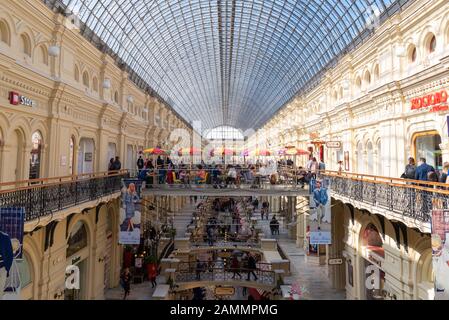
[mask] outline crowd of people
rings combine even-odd
[[[409,157],[408,162],[402,175],[401,174],[401,178],[413,180],[425,181],[432,182],[449,183],[448,175],[449,167],[449,162],[445,162],[443,165],[442,170],[437,170],[426,162],[426,158],[423,157],[419,159],[418,165],[416,165],[414,157]]]
[[[310,156],[305,168],[303,167],[296,168],[291,159],[278,161],[270,160],[264,162],[257,160],[254,164],[250,163],[242,164],[207,164],[202,160],[200,164],[194,165],[188,165],[181,162],[176,164],[168,157],[164,157],[158,156],[154,164],[151,158],[144,159],[140,155],[137,161],[138,175],[139,179],[146,182],[147,187],[151,188],[155,184],[166,184],[170,185],[177,184],[187,187],[193,184],[209,184],[216,188],[220,188],[237,187],[242,184],[251,185],[252,188],[258,188],[263,183],[277,184],[287,182],[291,184],[299,184],[302,188],[317,174],[319,170],[324,170],[325,166],[323,162],[318,160],[314,157]],[[110,167],[116,169],[115,161],[111,159]]]

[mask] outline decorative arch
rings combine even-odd
[[[371,84],[371,74],[369,70],[365,70],[363,77],[363,83],[365,88],[370,86]]]
[[[27,32],[23,32],[20,36],[20,45],[19,47],[21,52],[30,57],[32,56],[32,48],[31,39]]]
[[[94,91],[94,92],[98,92],[99,89],[98,84],[98,78],[95,76],[94,75],[92,82],[92,87]]]
[[[4,19],[0,19],[0,42],[2,42],[9,46],[11,46],[11,31],[9,25],[9,23]]]
[[[411,43],[407,46],[406,54],[407,60],[408,62],[413,64],[417,62],[419,59],[419,55],[418,50],[415,44]]]
[[[379,63],[375,63],[372,74],[373,74],[374,78],[374,81],[379,81],[380,77],[380,68]]]
[[[88,88],[89,88],[90,82],[89,78],[89,74],[88,71],[84,71],[82,77],[83,81],[83,85]]]
[[[360,92],[362,89],[362,81],[360,76],[357,76],[355,82],[355,84],[357,92]]]
[[[81,213],[77,213],[70,221],[67,227],[67,234],[66,241],[68,241],[70,237],[70,235],[74,230],[74,226],[79,222],[83,223],[84,227],[86,228],[87,242],[87,248],[89,248],[92,243],[92,239],[94,239],[94,237],[93,232],[94,228],[91,224],[91,222],[86,215],[85,215]]]
[[[74,78],[76,82],[79,82],[80,78],[80,70],[78,66],[78,65],[75,64],[74,71]]]
[[[430,45],[430,41],[434,36],[435,38],[437,33],[436,33],[432,26],[428,25],[427,26],[423,28],[423,30],[420,35],[418,44],[420,53],[422,57],[427,57],[430,53],[428,49],[429,43]]]
[[[40,64],[47,66],[48,66],[48,51],[46,46],[44,45],[40,45],[38,49],[35,53],[36,57],[36,61]]]
[[[31,287],[27,293],[26,291],[26,296],[23,296],[24,293],[22,293],[22,298],[29,299],[38,299],[38,280],[40,272],[40,262],[42,259],[41,255],[42,255],[41,251],[37,242],[31,235],[28,234],[24,236],[23,247],[23,252],[27,259],[29,264],[29,268],[31,280]],[[27,288],[22,288],[22,292],[26,289]]]

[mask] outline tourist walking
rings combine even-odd
[[[242,278],[241,274],[239,272],[240,268],[240,264],[238,259],[236,255],[234,255],[231,262],[231,269],[233,273],[232,279],[235,279],[235,276],[238,275],[240,279]]]
[[[130,292],[131,274],[129,270],[129,268],[125,268],[125,269],[121,276],[121,283],[122,287],[124,290],[124,295],[123,300],[124,300],[129,296]]]
[[[251,254],[249,254],[248,259],[248,264],[247,266],[248,270],[248,274],[247,281],[250,281],[251,277],[251,273],[253,275],[255,280],[259,279],[258,278],[256,274],[255,275],[255,270],[257,270],[256,260],[254,256]]]

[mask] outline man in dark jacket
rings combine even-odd
[[[137,161],[137,166],[139,170],[142,170],[144,166],[144,161],[140,155],[139,158]]]
[[[121,163],[118,156],[115,157],[114,166],[113,165],[114,169],[115,170],[121,170]]]
[[[255,270],[257,269],[256,260],[253,255],[250,254],[248,258],[248,266],[247,264],[248,271],[248,275],[247,280],[250,281],[251,275],[251,273],[254,277],[256,281],[258,278],[254,271]]]
[[[430,172],[434,172],[435,170],[434,168],[426,163],[426,159],[424,158],[420,158],[420,160],[421,164],[416,168],[415,175],[415,180],[427,181],[428,179],[428,173]]]

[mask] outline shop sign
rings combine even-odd
[[[218,296],[233,296],[235,293],[235,288],[233,287],[216,287],[215,290],[214,294]]]
[[[329,265],[341,265],[343,263],[343,259],[339,258],[332,258],[334,259],[329,259],[328,262]]]
[[[35,106],[35,102],[31,99],[19,94],[19,93],[11,91],[9,94],[9,96],[10,104],[15,105],[19,105],[19,104],[31,107],[33,107]]]
[[[339,141],[329,141],[327,142],[326,143],[326,147],[329,148],[341,148],[341,142]]]
[[[442,90],[442,91],[434,93],[429,94],[424,96],[411,99],[411,110],[417,110],[430,107],[430,112],[434,112],[445,111],[449,109],[447,104],[448,98],[448,94],[446,90]]]

